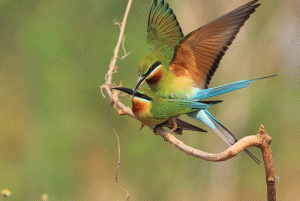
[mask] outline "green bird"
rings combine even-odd
[[[182,127],[178,127],[178,123],[182,123],[183,121],[178,122],[178,117],[181,115],[199,111],[200,110],[205,110],[211,106],[221,102],[223,102],[219,100],[215,101],[192,101],[180,99],[167,99],[160,97],[152,91],[147,89],[140,89],[136,91],[134,97],[133,95],[134,91],[132,89],[121,87],[116,87],[112,89],[114,89],[122,91],[132,96],[132,111],[136,118],[141,121],[142,125],[141,130],[145,125],[150,126],[155,126],[154,131],[159,126],[168,126],[169,128],[173,125],[172,129],[168,132],[170,133],[178,131],[180,132],[176,134],[181,134]],[[244,150],[258,165],[260,162],[257,158],[246,149]],[[187,125],[185,121],[183,125],[187,130],[192,130]]]
[[[189,130],[195,130],[203,132],[207,132],[200,128],[196,127],[181,120],[177,119],[180,115],[186,114],[201,109],[209,108],[212,105],[222,102],[223,101],[190,101],[179,99],[165,99],[158,96],[152,91],[147,89],[140,89],[135,92],[135,96],[132,97],[132,111],[136,118],[142,123],[142,127],[146,125],[150,127],[160,125],[168,127],[173,127],[170,133],[174,132],[178,130],[178,121],[180,125],[182,125],[184,129]],[[112,89],[114,89],[122,91],[130,95],[133,95],[133,90],[128,88],[120,87],[116,87]],[[183,128],[180,126],[179,129]]]
[[[147,32],[148,33],[147,40],[150,47],[154,54],[147,55],[140,62],[138,70],[140,75],[135,87],[135,91],[145,79],[151,89],[160,96],[164,97],[188,99],[202,99],[207,97],[203,95],[202,90],[208,88],[212,77],[217,69],[221,59],[241,28],[245,22],[260,4],[255,4],[257,0],[252,1],[203,26],[183,37],[181,29],[177,21],[175,16],[167,3],[162,0],[158,2],[154,0],[152,4],[149,16]],[[219,91],[219,94],[234,90],[248,86],[251,81],[246,80],[237,84],[228,86],[223,91]]]
[[[250,80],[244,80],[209,89],[211,79],[217,69],[222,58],[245,22],[260,4],[256,4],[258,0],[254,0],[220,17],[215,20],[184,36],[178,22],[169,5],[162,0],[158,1],[154,0],[152,4],[148,20],[147,34],[147,41],[153,53],[144,57],[140,62],[138,70],[140,75],[134,89],[134,97],[135,92],[144,80],[146,81],[152,91],[153,91],[160,97],[168,99],[200,100],[239,89],[247,87],[250,83],[267,77]],[[189,116],[201,121],[212,129],[229,145],[231,145],[237,142],[236,137],[204,108],[199,110],[188,113]],[[247,153],[253,158],[251,152]]]

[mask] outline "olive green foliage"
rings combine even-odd
[[[42,193],[47,193],[50,200],[122,200],[125,194],[119,189],[115,181],[115,174],[117,158],[117,141],[107,117],[108,103],[101,95],[99,88],[104,82],[104,78],[119,34],[119,28],[113,22],[121,22],[128,1],[122,0],[34,0],[28,1],[0,0],[0,179],[0,189],[10,189],[11,195],[7,200],[39,200]],[[294,0],[280,1],[260,0],[261,5],[246,23],[227,52],[211,82],[211,87],[245,79],[251,79],[274,74],[279,76],[251,84],[248,88],[225,94],[213,99],[225,101],[209,109],[211,113],[240,139],[245,136],[256,134],[261,123],[273,139],[272,147],[276,175],[281,178],[277,184],[278,200],[299,200],[300,171],[299,154],[300,143],[299,126],[299,79],[300,75],[299,2]],[[266,200],[266,188],[264,166],[256,164],[243,153],[228,161],[219,163],[208,162],[188,156],[167,143],[148,128],[139,131],[140,122],[126,116],[117,116],[116,109],[110,107],[110,119],[120,136],[121,150],[121,165],[119,181],[129,192],[133,200]],[[128,57],[117,62],[118,71],[113,80],[118,85],[122,79],[123,86],[133,88],[138,77],[137,71],[139,60],[149,52],[146,42],[147,19],[152,0],[133,1],[125,33],[126,37],[125,45],[127,51],[133,51]],[[185,35],[210,21],[247,2],[231,0],[193,0],[189,1],[169,0],[170,5],[173,9]],[[179,138],[187,144],[205,151],[216,153],[225,150],[228,146],[206,126],[188,117],[182,118],[209,131],[208,133],[185,132]],[[261,159],[260,149],[250,148],[252,152]],[[128,105],[132,105],[129,99],[123,101]],[[119,56],[123,54],[121,49]]]

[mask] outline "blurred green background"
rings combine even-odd
[[[121,22],[127,4],[126,0],[33,0],[29,1],[9,0],[0,0],[0,105],[1,109],[0,146],[0,189],[8,188],[12,194],[7,200],[40,200],[41,194],[47,193],[50,200],[123,200],[125,195],[118,187],[115,181],[117,154],[117,141],[107,118],[108,103],[101,95],[99,88],[103,83],[119,34],[119,29],[113,22]],[[227,52],[211,82],[211,87],[245,79],[251,79],[274,74],[279,76],[251,84],[248,88],[225,94],[216,98],[225,101],[209,109],[211,113],[240,139],[248,135],[255,135],[262,123],[268,134],[273,138],[272,147],[276,175],[280,178],[276,185],[278,200],[300,200],[300,183],[299,88],[300,70],[300,5],[298,0],[273,1],[260,0],[261,5],[246,23]],[[131,200],[266,200],[266,187],[264,165],[257,165],[243,153],[228,161],[219,163],[207,162],[187,155],[172,146],[147,128],[139,132],[140,122],[126,116],[118,117],[115,109],[111,106],[110,113],[111,120],[120,137],[121,149],[121,167],[119,177],[120,183],[129,191]],[[122,79],[123,86],[133,88],[138,76],[137,67],[140,59],[149,52],[146,42],[146,26],[151,0],[134,0],[125,32],[126,38],[125,44],[126,50],[132,52],[126,59],[117,61],[118,72],[112,81],[118,85]],[[191,0],[187,1],[167,0],[174,12],[185,34],[242,5],[249,0]],[[215,153],[225,150],[228,146],[210,129],[188,117],[182,118],[209,131],[208,133],[185,132],[183,136],[177,137],[187,144],[205,151]],[[249,148],[258,158],[262,159],[259,148]],[[126,99],[125,103],[131,107],[130,100]],[[119,56],[123,56],[122,49]]]

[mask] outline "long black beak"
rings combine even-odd
[[[140,75],[138,79],[135,87],[133,91],[133,97],[136,91],[139,87],[146,77],[145,75]]]
[[[133,95],[133,90],[128,88],[120,87],[116,87],[111,89],[114,89],[119,90],[124,92],[130,95]]]

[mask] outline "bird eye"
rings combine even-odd
[[[150,69],[151,71],[153,68],[153,66],[151,66]]]
[[[144,99],[145,95],[146,94],[141,94],[141,98],[142,96]]]

